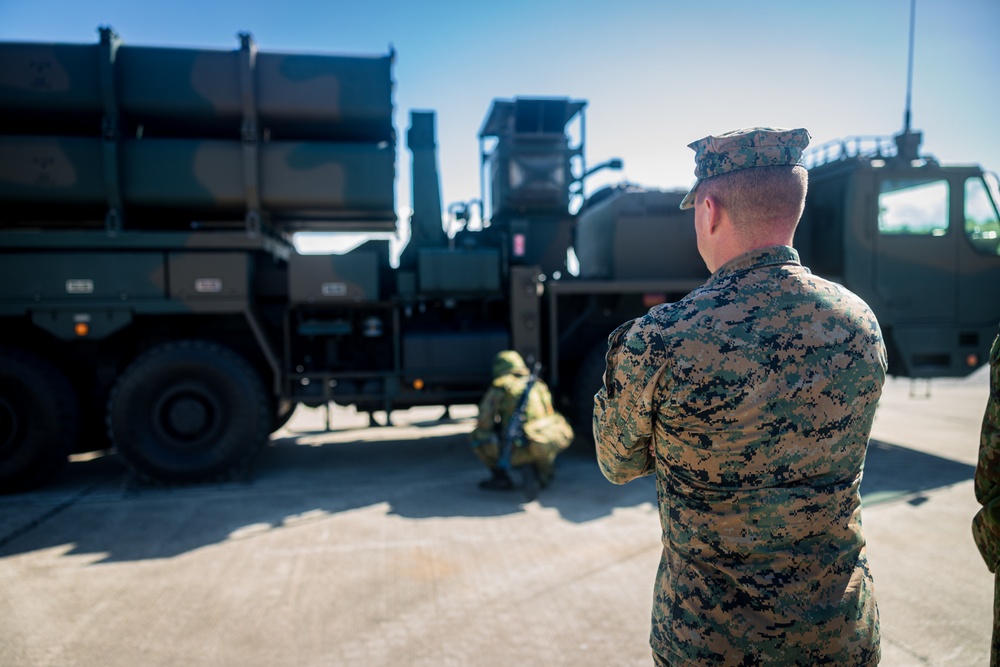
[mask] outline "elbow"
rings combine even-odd
[[[617,485],[623,485],[635,478],[635,476],[628,474],[621,470],[612,469],[607,467],[602,464],[600,467],[605,478],[610,482]]]
[[[645,458],[638,460],[634,458],[623,458],[609,452],[598,449],[598,462],[601,472],[608,481],[617,485],[622,485],[644,475],[649,474],[651,470]]]

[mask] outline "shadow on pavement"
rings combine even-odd
[[[872,440],[869,445],[861,488],[863,505],[867,506],[908,497],[911,504],[917,505],[922,502],[924,492],[973,479],[975,470],[974,466],[908,448]]]
[[[497,517],[524,511],[525,503],[520,491],[486,492],[476,486],[488,473],[468,448],[465,433],[435,428],[448,422],[436,422],[403,439],[393,430],[363,429],[340,431],[336,443],[321,435],[307,433],[274,440],[260,452],[247,476],[218,483],[172,487],[140,485],[113,456],[72,463],[54,484],[33,493],[0,498],[0,557],[58,547],[68,555],[92,555],[96,563],[173,557],[200,548],[361,509],[383,506],[385,514],[416,520],[445,517]],[[540,508],[555,510],[566,522],[585,523],[610,515],[616,508],[643,507],[655,513],[655,488],[651,476],[618,487],[603,479],[591,452],[571,449],[557,459],[556,480],[537,498]],[[884,442],[871,442],[861,493],[866,506],[900,498],[919,505],[924,492],[972,479],[975,467]]]
[[[401,439],[389,429],[350,429],[337,433],[341,442],[323,441],[328,434],[305,433],[273,440],[258,454],[250,471],[243,476],[216,483],[180,486],[155,486],[139,483],[113,455],[70,464],[54,483],[36,492],[0,498],[0,557],[57,547],[66,555],[96,555],[95,563],[174,557],[204,547],[363,508],[385,505],[385,513],[416,520],[434,517],[494,517],[525,511],[521,492],[484,492],[477,487],[488,472],[469,449],[465,433],[442,434],[432,427],[450,423],[444,420],[421,428],[429,435]],[[602,478],[592,454],[569,451],[557,460],[557,479],[539,495],[538,504],[557,510],[567,521],[586,522],[608,515],[616,508],[656,501],[651,480],[618,488]]]

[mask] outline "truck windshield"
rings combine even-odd
[[[886,179],[881,182],[878,204],[879,208],[878,223],[880,233],[887,234],[944,236],[948,230],[948,216],[949,186],[946,180],[906,179]]]
[[[965,185],[965,233],[976,250],[985,254],[996,255],[1000,254],[1000,217],[998,213],[996,203],[992,197],[985,181],[980,177],[967,178]]]

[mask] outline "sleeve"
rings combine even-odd
[[[505,393],[502,388],[492,386],[486,393],[480,403],[475,427],[470,436],[470,444],[474,447],[489,443],[496,436],[496,420]]]
[[[532,387],[527,405],[525,419],[525,423],[535,420],[544,418],[554,413],[554,408],[552,404],[551,392],[545,383],[539,377]]]
[[[979,503],[985,505],[1000,495],[1000,394],[1000,335],[993,344],[990,356],[990,393],[982,424],[978,463],[975,474],[974,485],[976,497]]]
[[[990,392],[983,420],[978,461],[974,478],[974,487],[976,499],[982,507],[974,517],[972,523],[973,538],[990,572],[1000,572],[1000,394],[1000,336],[994,341],[990,356]]]
[[[605,477],[613,483],[622,484],[653,472],[656,460],[650,450],[656,406],[656,388],[665,364],[665,347],[657,328],[641,319],[623,324],[610,335],[603,386],[595,396],[593,426],[598,462]]]

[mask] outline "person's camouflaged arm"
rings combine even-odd
[[[980,504],[987,504],[1000,494],[1000,392],[1000,341],[1000,336],[993,343],[990,358],[990,394],[982,425],[978,464],[974,480],[975,495]]]
[[[973,486],[981,508],[972,521],[972,536],[990,572],[1000,572],[1000,335],[993,342],[993,348],[990,352],[990,395],[983,418],[983,427],[979,442],[979,458]],[[1000,625],[996,630],[997,651],[1000,656]],[[996,604],[1000,604],[1000,588],[998,588]],[[1000,609],[996,616],[1000,620]],[[1000,587],[1000,578],[996,583]]]
[[[480,402],[476,425],[470,436],[470,443],[474,448],[497,440],[497,417],[501,409],[501,404],[505,394],[503,389],[492,385]]]
[[[622,484],[636,478],[653,473],[655,466],[655,454],[651,451],[653,428],[653,420],[656,410],[654,399],[657,384],[661,377],[666,357],[663,340],[657,327],[649,318],[642,318],[622,324],[610,335],[603,386],[595,396],[593,424],[598,463],[605,477],[614,484]]]

